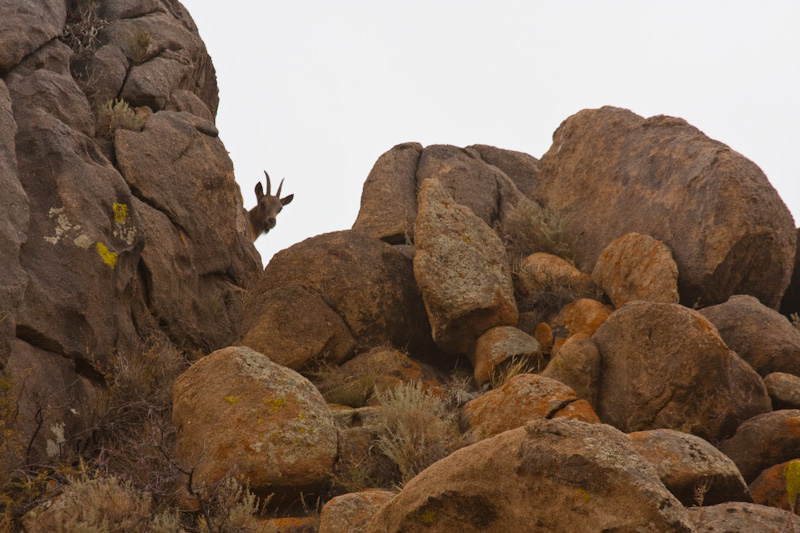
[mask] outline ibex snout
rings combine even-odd
[[[271,183],[268,173],[264,171],[266,177],[267,189],[266,194],[264,194],[261,182],[257,183],[255,190],[257,201],[257,205],[248,212],[248,216],[250,236],[253,242],[261,235],[268,232],[276,226],[276,218],[284,206],[290,203],[293,199],[293,194],[280,199],[280,195],[283,183],[282,178],[275,196],[271,195]]]

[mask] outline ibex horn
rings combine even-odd
[[[271,185],[270,178],[266,170],[264,170],[265,176],[266,176],[267,190],[266,195],[269,196],[271,195]]]

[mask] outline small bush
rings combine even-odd
[[[175,469],[171,455],[175,436],[175,431],[171,421],[172,411],[171,387],[176,378],[188,367],[185,354],[173,346],[166,337],[153,337],[149,342],[131,355],[117,357],[106,374],[108,387],[95,409],[95,448],[86,450],[89,455],[97,456],[96,463],[105,471],[131,481],[136,489],[151,493],[160,507],[164,504],[171,504],[178,487],[183,484],[183,474]]]
[[[501,224],[497,222],[495,228],[505,245],[509,259],[512,263],[512,270],[519,270],[515,266],[525,257],[536,252],[549,253],[573,262],[574,258],[573,244],[567,236],[565,221],[558,213],[527,198],[522,197],[506,212]]]
[[[790,315],[790,319],[795,328],[800,329],[800,314],[796,313],[794,313]]]
[[[265,507],[268,502],[262,501],[250,492],[248,488],[241,485],[234,477],[229,477],[216,490],[209,502],[209,516],[213,529],[213,533],[272,533],[276,530],[273,524],[261,525],[256,515]],[[198,531],[209,532],[209,524],[202,517],[198,517]]]
[[[132,109],[126,101],[121,99],[113,99],[107,101],[100,110],[98,129],[101,135],[111,137],[117,129],[124,129],[132,131],[141,131],[148,116],[148,114]]]
[[[446,400],[424,390],[420,383],[406,383],[391,389],[376,392],[382,408],[382,421],[383,431],[377,442],[377,449],[396,466],[402,483],[407,482],[428,466],[445,457],[463,445],[454,414],[448,410]]]
[[[151,35],[148,31],[138,27],[133,34],[128,40],[128,44],[134,64],[139,65],[148,59],[149,54],[153,41]]]
[[[63,41],[79,56],[85,56],[90,54],[100,45],[99,32],[109,23],[100,16],[100,2],[93,0],[71,0],[69,4],[67,21],[63,31]]]
[[[342,405],[357,408],[365,406],[369,398],[372,394],[377,377],[368,375],[358,376],[348,376],[337,366],[333,364],[322,364],[307,373],[310,379],[318,389],[327,403]]]
[[[534,358],[522,357],[515,357],[503,362],[496,367],[490,377],[490,385],[492,389],[500,388],[514,377],[521,374],[537,373],[541,371],[542,360],[538,358]]]
[[[115,476],[90,479],[85,473],[79,478],[73,479],[63,488],[63,493],[48,506],[34,511],[25,521],[29,529],[35,531],[48,531],[56,533],[88,532],[107,533],[124,533],[132,531],[146,531],[150,522],[151,499],[149,494],[143,493],[133,488],[130,482],[121,482]]]

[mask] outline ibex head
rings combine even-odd
[[[276,225],[276,217],[285,205],[289,204],[293,199],[293,194],[280,198],[281,189],[283,184],[283,178],[281,181],[275,195],[271,195],[271,184],[268,172],[264,171],[266,177],[267,189],[266,194],[264,194],[261,182],[257,183],[255,190],[257,201],[257,205],[248,212],[249,229],[251,240],[254,242],[259,236],[268,232]]]

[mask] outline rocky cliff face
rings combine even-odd
[[[246,236],[241,194],[234,180],[232,166],[213,122],[218,102],[214,68],[191,18],[179,2],[167,0],[56,2],[3,2],[0,11],[0,244],[3,256],[0,277],[0,365],[14,369],[16,377],[32,374],[19,398],[24,403],[47,397],[46,405],[30,406],[23,412],[45,407],[47,426],[65,424],[64,439],[81,430],[81,400],[100,384],[113,356],[133,352],[152,335],[164,333],[179,347],[207,352],[231,342],[239,316],[243,290],[260,270],[260,259]],[[48,442],[56,436],[40,430],[34,449],[45,456]]]

